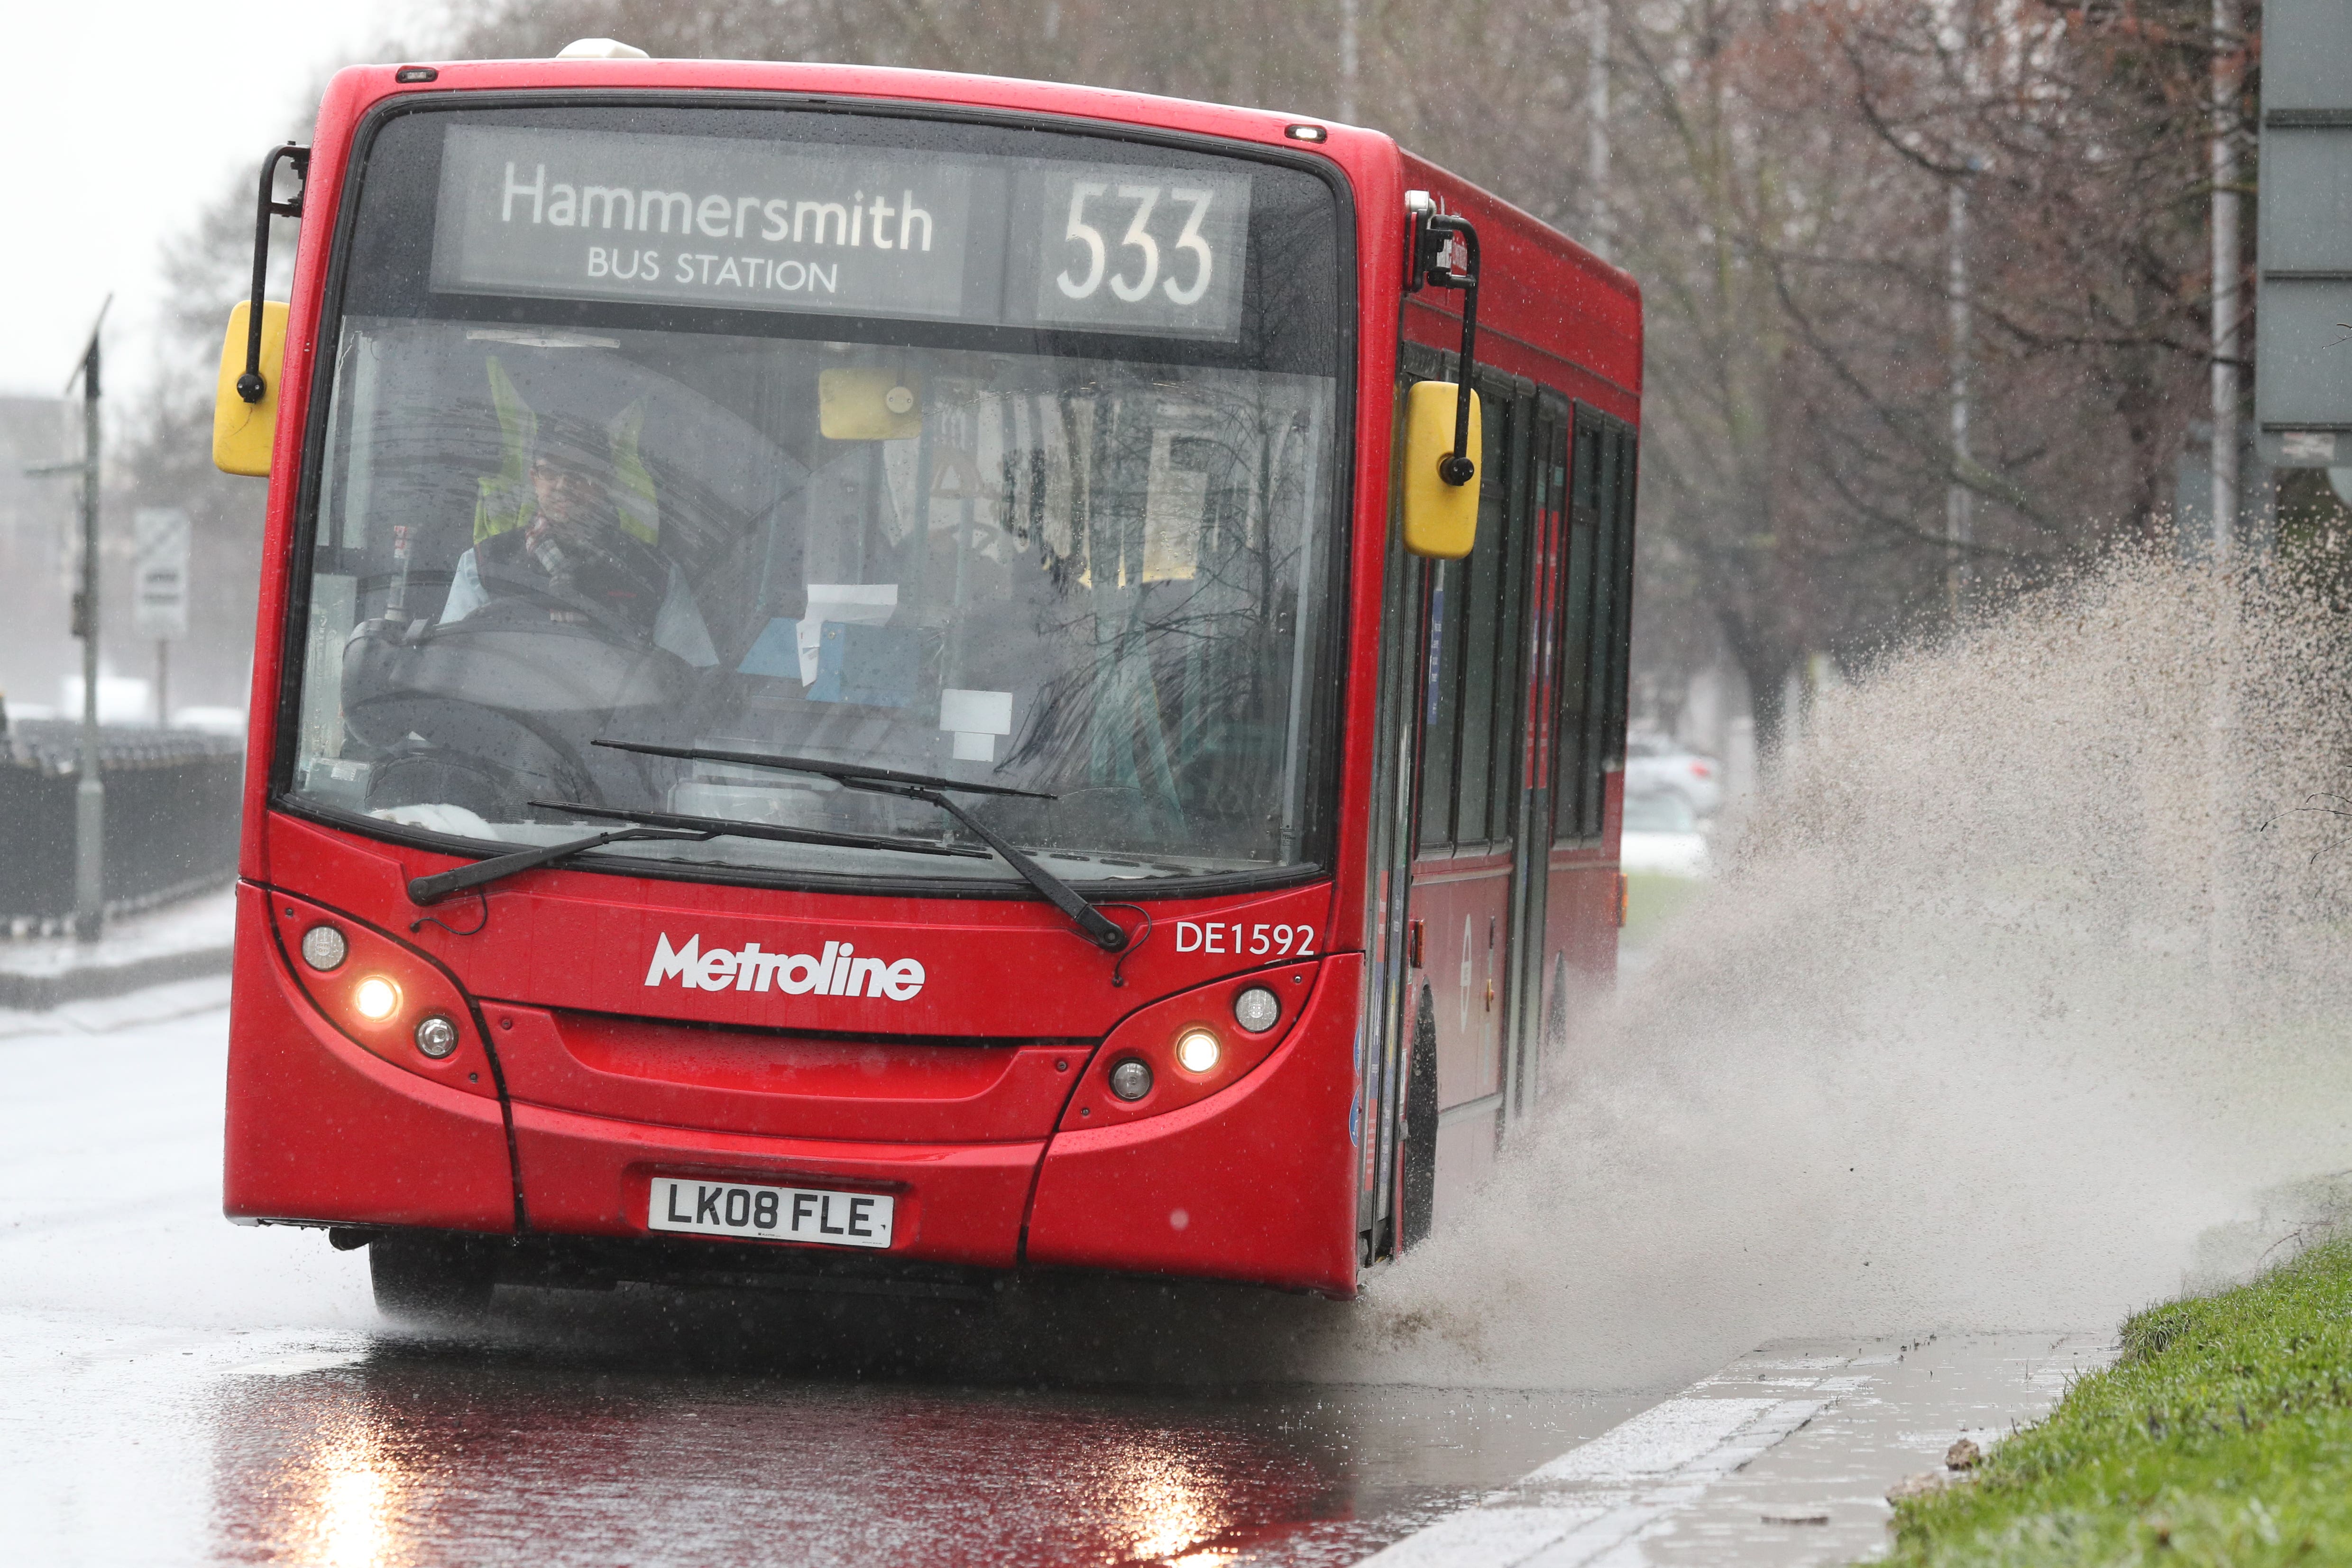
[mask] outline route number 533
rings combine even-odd
[[[1120,301],[1139,306],[1158,288],[1167,300],[1180,307],[1193,306],[1207,293],[1215,270],[1215,255],[1202,231],[1215,193],[1207,189],[1081,181],[1073,185],[1065,238],[1084,250],[1054,281],[1063,295],[1073,300],[1091,299],[1106,284]],[[1156,214],[1161,215],[1163,230],[1180,208],[1184,213],[1177,235],[1165,249],[1151,227]],[[1093,215],[1116,231],[1122,217],[1126,225],[1115,246],[1106,241],[1105,229],[1090,219],[1089,204],[1098,204]],[[1118,252],[1118,270],[1111,271],[1113,249]],[[1171,213],[1161,214],[1164,198]]]

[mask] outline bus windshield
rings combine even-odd
[[[289,663],[300,690],[287,761],[295,802],[377,834],[509,848],[576,837],[629,811],[719,819],[938,846],[971,841],[936,806],[800,773],[667,757],[595,743],[761,753],[901,770],[1034,792],[962,798],[982,821],[1070,882],[1244,875],[1317,863],[1327,821],[1328,603],[1337,559],[1339,372],[1347,335],[1334,197],[1320,179],[1287,166],[1034,130],[774,110],[640,108],[408,112],[376,132],[343,260],[300,627]],[[1001,859],[723,835],[598,851],[716,877],[1013,879]]]

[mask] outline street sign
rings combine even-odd
[[[2263,9],[2263,92],[2259,182],[2259,224],[2255,361],[2257,443],[2263,462],[2282,468],[2352,466],[2352,6],[2340,0],[2270,0]]]
[[[191,520],[184,509],[154,507],[138,509],[134,518],[136,560],[133,591],[136,633],[142,637],[162,640],[184,639],[187,633]]]

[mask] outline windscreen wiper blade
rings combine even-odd
[[[1088,939],[1107,952],[1120,952],[1129,944],[1127,933],[1076,891],[967,812],[943,792],[950,790],[1047,800],[1056,797],[1040,792],[831,761],[745,752],[598,739],[597,746],[685,760],[719,762],[805,773],[828,778],[845,787],[925,801],[943,810],[980,840],[1066,915]]]
[[[723,835],[851,848],[866,848],[980,859],[989,858],[987,851],[963,846],[661,812],[623,810],[569,801],[531,801],[531,806],[638,824],[573,841],[517,852],[411,881],[406,889],[413,904],[426,907],[454,895],[614,842],[647,841],[705,841]]]
[[[666,830],[684,830],[701,837],[730,836],[846,848],[870,849],[976,859],[989,858],[987,852],[963,845],[889,836],[850,833],[746,821],[646,810],[625,810],[570,801],[531,801],[533,807],[571,811],[583,816],[646,823]]]
[[[598,747],[686,760],[707,761],[782,768],[830,778],[845,784],[881,782],[940,789],[1050,800],[1058,798],[1048,793],[999,785],[961,781],[940,777],[827,760],[758,753],[696,747],[677,747],[647,743],[599,739],[592,743]]]
[[[639,840],[704,841],[718,835],[710,830],[688,831],[666,825],[625,828],[565,842],[516,852],[409,881],[406,891],[413,904],[428,907],[456,894],[479,887],[496,881],[614,842]]]

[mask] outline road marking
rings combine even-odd
[[[1813,1384],[1813,1397],[1741,1397],[1704,1392],[1724,1380],[1720,1374],[1563,1454],[1502,1490],[1390,1546],[1366,1562],[1368,1568],[1576,1568],[1639,1560],[1631,1549],[1636,1538],[1671,1511],[1695,1502],[1718,1479],[1733,1473],[1802,1427],[1865,1379],[1776,1379],[1775,1383]]]

